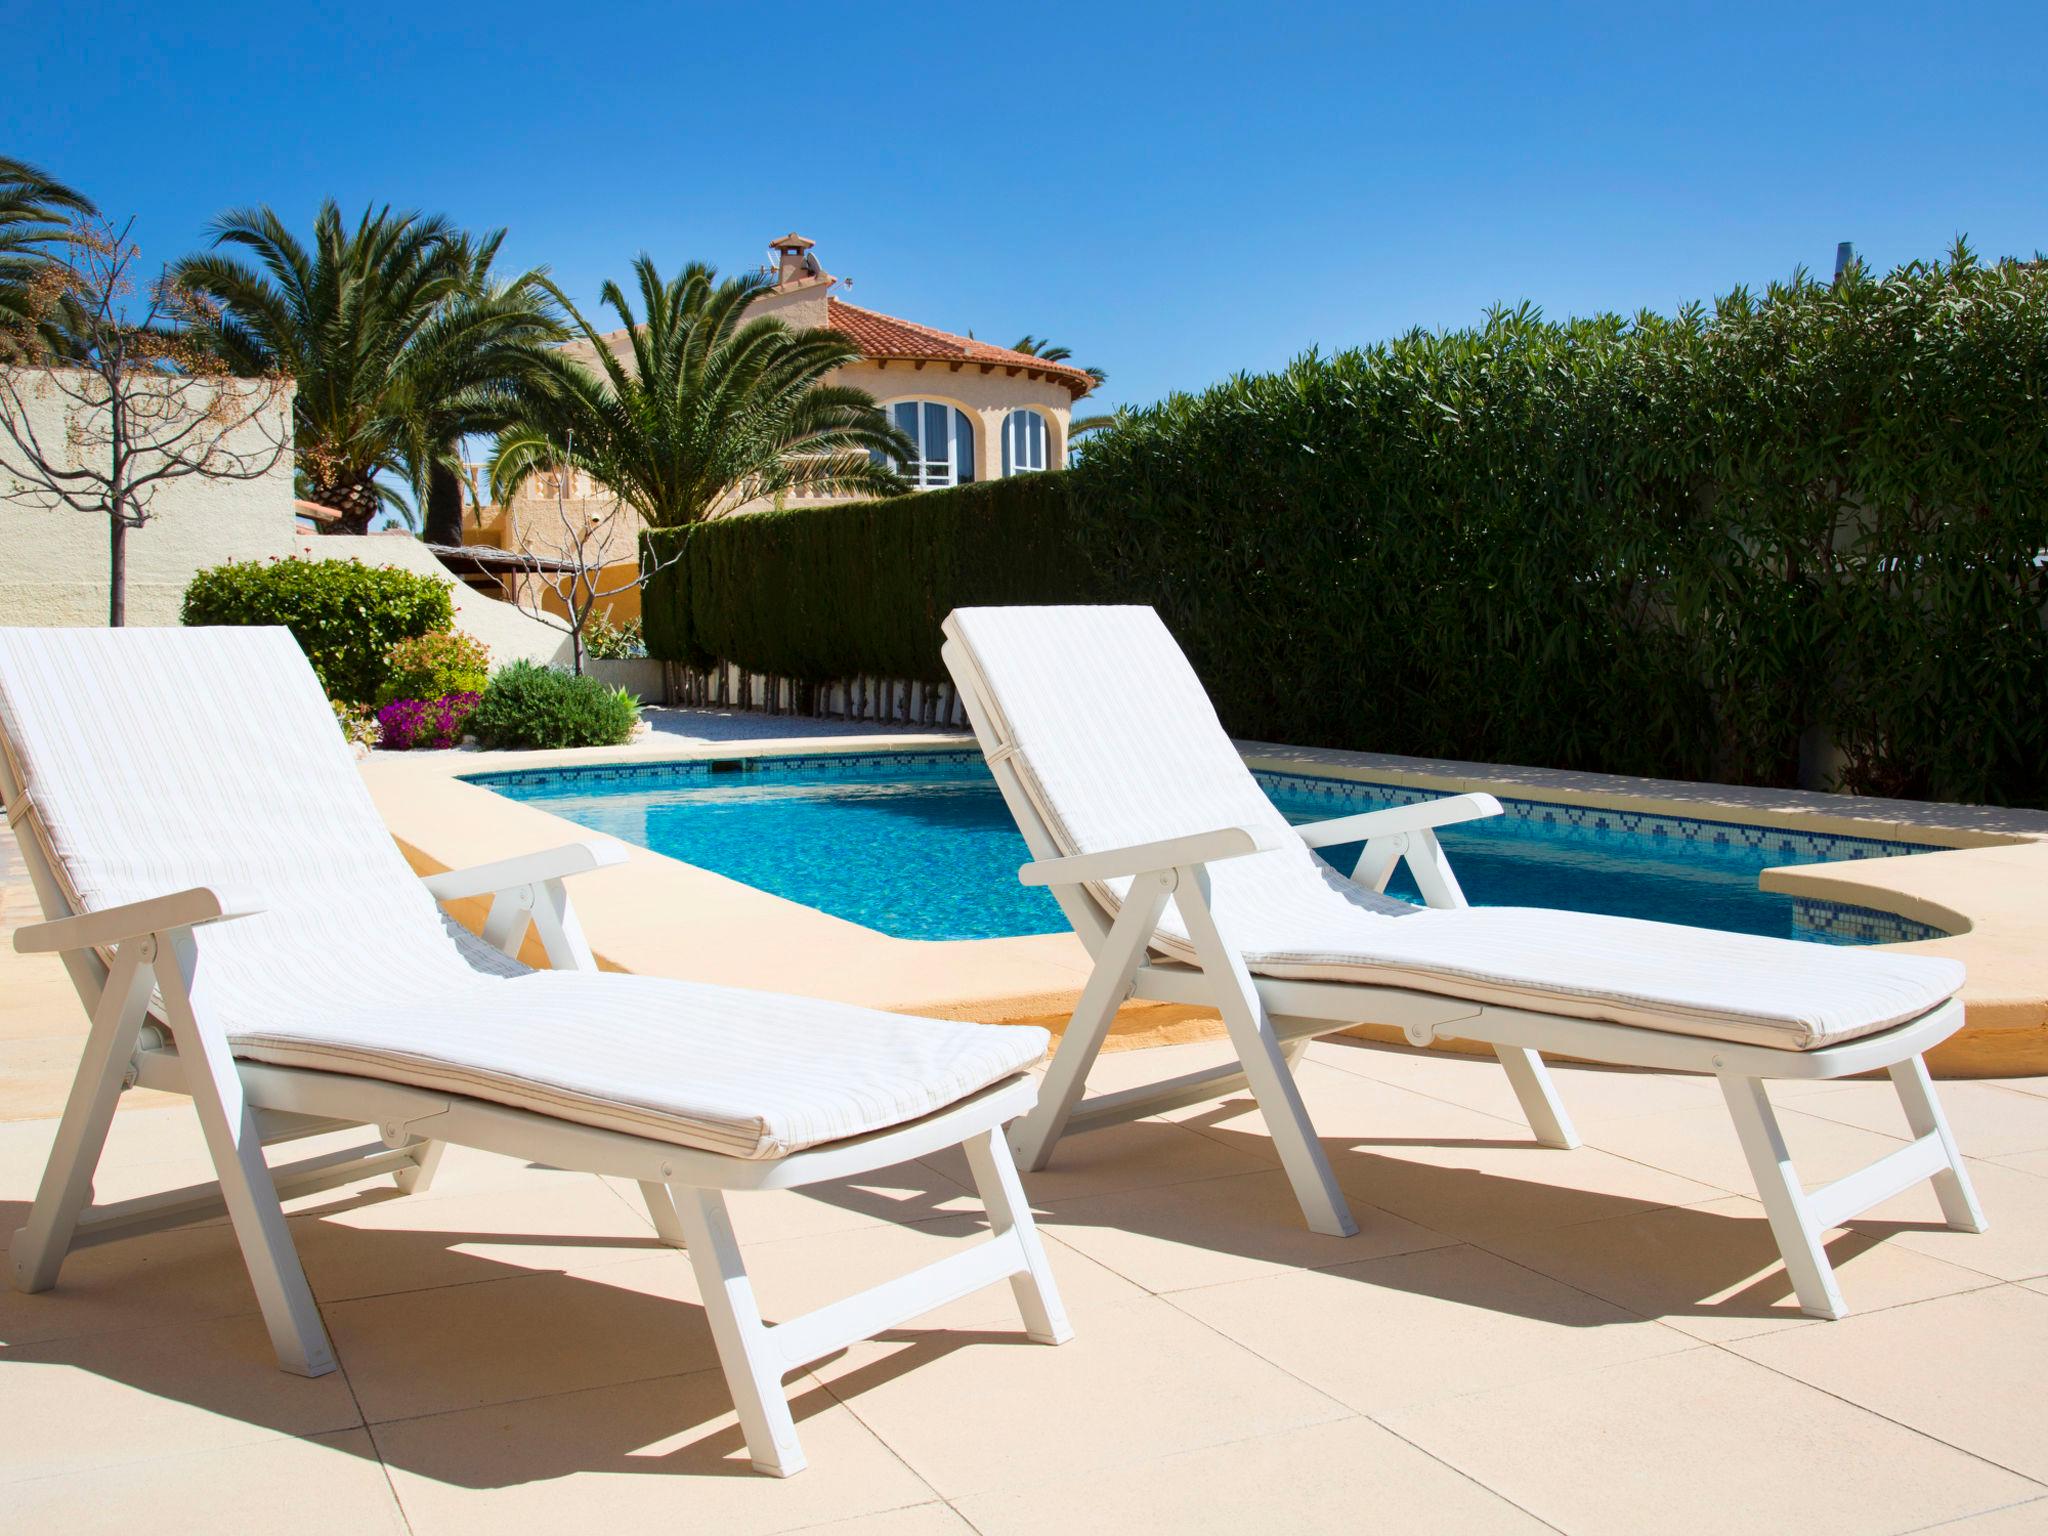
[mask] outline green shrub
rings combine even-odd
[[[639,719],[639,700],[623,689],[609,687],[596,679],[517,660],[493,674],[466,725],[486,748],[545,749],[616,745],[628,741]]]
[[[387,651],[385,677],[379,689],[379,703],[397,700],[433,700],[454,694],[481,693],[489,676],[489,649],[483,642],[457,630],[400,640]]]
[[[582,636],[586,654],[597,659],[614,660],[636,659],[647,656],[642,629],[642,620],[637,617],[629,619],[623,624],[614,624],[603,611],[593,611]]]
[[[186,589],[180,618],[185,625],[281,625],[291,630],[330,697],[352,704],[374,704],[385,676],[386,654],[395,642],[448,630],[454,621],[448,582],[394,568],[375,568],[347,559],[306,560],[292,559],[260,563],[233,562],[197,572]]]
[[[650,654],[820,681],[862,671],[940,680],[938,620],[962,602],[1150,602],[1180,638],[1233,734],[1312,745],[1772,785],[1797,782],[1803,737],[1824,732],[1843,751],[1842,788],[1932,798],[2048,805],[2048,409],[2048,266],[1980,265],[1960,250],[1951,262],[1824,284],[1804,279],[1663,316],[1547,322],[1528,309],[1496,312],[1476,330],[1409,336],[1168,399],[1085,441],[1077,468],[868,504],[729,518],[684,533],[686,556],[645,594]]]

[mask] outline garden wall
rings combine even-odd
[[[1077,469],[880,502],[733,518],[681,534],[686,555],[646,596],[650,653],[702,669],[715,659],[792,683],[791,700],[850,675],[941,681],[938,621],[960,603],[1126,600],[1155,604],[1184,643],[1233,734],[1299,744],[1787,786],[1826,739],[1841,786],[1862,792],[2042,805],[2048,794],[2048,268],[1963,259],[1826,285],[1802,281],[1666,316],[1551,323],[1526,310],[1498,312],[1475,331],[1421,335],[1172,398],[1088,442]]]

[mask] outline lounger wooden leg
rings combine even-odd
[[[1009,1281],[1029,1337],[1038,1343],[1063,1344],[1073,1336],[1008,1145],[999,1129],[971,1137],[963,1146],[994,1235],[1015,1231],[1027,1267]]]
[[[1228,1031],[1309,1228],[1324,1235],[1349,1237],[1358,1229],[1320,1143],[1261,998],[1241,956],[1224,942],[1211,913],[1206,869],[1182,869],[1176,898]]]
[[[1904,1108],[1909,1126],[1916,1138],[1934,1135],[1947,1154],[1948,1169],[1934,1174],[1931,1180],[1949,1228],[1980,1234],[1988,1228],[1964,1164],[1930,1080],[1923,1057],[1916,1055],[1888,1069]]]
[[[331,1345],[298,1259],[264,1154],[255,1113],[248,1101],[225,1036],[202,1024],[191,1005],[190,989],[197,965],[196,947],[190,929],[157,936],[156,981],[186,1068],[187,1081],[206,1139],[227,1209],[281,1367],[294,1374],[317,1377],[337,1368]]]
[[[409,1149],[412,1160],[411,1166],[402,1168],[393,1174],[394,1183],[401,1192],[407,1194],[423,1194],[430,1188],[445,1150],[445,1143],[427,1140],[417,1143]]]
[[[96,1007],[88,1037],[35,1201],[25,1224],[12,1237],[10,1256],[13,1284],[24,1292],[40,1292],[54,1286],[82,1212],[90,1202],[93,1178],[148,1004],[152,980],[148,962],[155,954],[154,940],[139,940],[120,945]]]
[[[1722,1074],[1719,1081],[1784,1262],[1803,1311],[1818,1318],[1839,1319],[1848,1311],[1821,1241],[1824,1228],[1814,1219],[1806,1191],[1794,1166],[1762,1080]]]
[[[666,1245],[680,1249],[688,1245],[677,1211],[675,1200],[667,1185],[658,1182],[640,1181],[639,1188],[659,1238]]]
[[[778,1357],[759,1313],[721,1191],[673,1187],[673,1195],[723,1371],[730,1389],[755,1470],[783,1478],[803,1469],[805,1461],[775,1361]]]
[[[1535,1138],[1540,1144],[1565,1149],[1579,1148],[1581,1141],[1556,1090],[1555,1084],[1539,1053],[1533,1049],[1496,1045],[1496,1054],[1508,1077]]]
[[[1044,1169],[1086,1087],[1086,1080],[1121,1003],[1129,996],[1134,978],[1175,881],[1164,873],[1141,876],[1134,880],[1048,1068],[1035,1109],[1011,1126],[1009,1143],[1023,1169],[1035,1172]]]

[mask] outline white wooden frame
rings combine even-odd
[[[687,1249],[755,1469],[785,1477],[806,1465],[781,1380],[791,1371],[1007,1276],[1030,1339],[1056,1345],[1072,1336],[1002,1129],[1034,1103],[1034,1080],[1020,1072],[918,1121],[771,1160],[746,1160],[570,1122],[452,1094],[349,1075],[237,1061],[220,1026],[192,1007],[192,985],[209,925],[239,918],[203,887],[75,916],[35,838],[24,836],[21,848],[49,920],[16,931],[16,948],[62,956],[93,1023],[33,1208],[10,1245],[11,1279],[24,1292],[50,1289],[69,1250],[228,1214],[282,1369],[310,1377],[333,1371],[337,1361],[287,1228],[280,1200],[387,1173],[408,1193],[425,1189],[448,1142],[638,1182],[662,1241]],[[964,1149],[992,1229],[987,1240],[806,1315],[770,1325],[760,1315],[725,1206],[727,1190],[790,1189],[886,1167],[957,1145]],[[485,936],[516,955],[530,925],[538,930],[553,967],[596,970],[562,880],[624,859],[617,846],[588,842],[425,878],[438,901],[492,895]],[[121,1091],[136,1084],[192,1097],[219,1180],[104,1205],[92,1202],[92,1179]],[[355,1125],[375,1126],[377,1140],[281,1166],[269,1165],[263,1148]],[[0,753],[0,792],[11,807],[19,792]],[[162,1023],[150,1020],[152,986],[161,999]]]
[[[996,781],[1035,861],[1019,870],[1022,882],[1049,888],[1095,963],[1032,1111],[1011,1129],[1011,1146],[1026,1171],[1044,1169],[1062,1135],[1106,1127],[1248,1088],[1260,1107],[1309,1228],[1346,1237],[1358,1230],[1321,1146],[1292,1072],[1310,1040],[1364,1023],[1396,1026],[1415,1047],[1454,1038],[1492,1045],[1539,1143],[1567,1149],[1581,1144],[1541,1057],[1545,1051],[1608,1064],[1714,1074],[1718,1079],[1802,1311],[1833,1320],[1848,1311],[1821,1241],[1827,1231],[1923,1179],[1932,1181],[1949,1227],[1979,1233],[1987,1226],[1926,1070],[1923,1053],[1961,1028],[1964,1010],[1956,999],[1881,1033],[1812,1051],[1784,1050],[1506,1007],[1402,988],[1253,976],[1210,910],[1208,865],[1260,850],[1259,837],[1244,828],[1221,829],[1120,850],[1064,857],[1014,763],[1015,749],[992,724],[1001,717],[978,665],[948,621],[943,656]],[[1872,1165],[1816,1190],[1807,1190],[1792,1163],[1764,1085],[1768,1079],[1826,1080],[1880,1069],[1890,1073],[1915,1140]],[[1434,829],[1502,812],[1491,795],[1468,793],[1292,828],[1312,850],[1363,842],[1351,880],[1378,891],[1405,860],[1429,906],[1467,905]],[[1225,1066],[1087,1098],[1085,1082],[1120,1005],[1134,998],[1217,1008],[1238,1058]],[[1192,965],[1157,956],[1151,942],[1168,897],[1175,898],[1198,959]],[[1133,881],[1112,921],[1088,885],[1126,876]]]

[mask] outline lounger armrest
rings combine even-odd
[[[24,927],[15,932],[14,947],[22,953],[67,952],[91,948],[107,948],[141,936],[251,915],[249,911],[230,911],[212,889],[200,887]]]
[[[626,862],[628,854],[618,843],[587,840],[563,845],[481,865],[423,876],[423,883],[436,902],[491,895],[540,882],[555,880]]]
[[[1028,886],[1053,886],[1085,883],[1210,863],[1270,849],[1273,845],[1242,827],[1230,827],[1113,850],[1033,862],[1019,868],[1019,881]]]
[[[1308,847],[1315,849],[1435,828],[1502,814],[1502,806],[1494,796],[1484,793],[1467,793],[1331,819],[1294,828]]]

